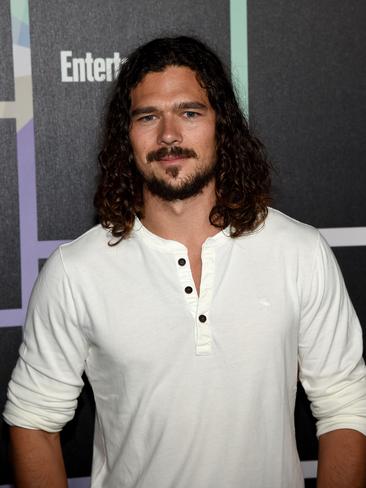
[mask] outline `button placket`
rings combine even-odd
[[[188,255],[180,253],[176,255],[177,270],[181,285],[182,291],[188,304],[190,311],[194,319],[196,317],[198,297],[195,288],[189,262]]]
[[[202,253],[202,275],[200,293],[197,310],[195,328],[196,326],[196,355],[207,355],[212,353],[212,344],[211,327],[208,313],[210,308],[214,282],[215,260],[215,253],[213,248],[203,248]]]

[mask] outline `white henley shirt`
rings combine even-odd
[[[107,246],[111,234],[98,225],[72,243],[62,245],[49,259],[39,276],[31,298],[20,356],[10,382],[4,417],[9,424],[52,432],[59,431],[73,416],[82,385],[81,374],[86,372],[95,396],[96,412],[92,481],[92,488],[301,488],[304,483],[295,441],[294,410],[297,381],[299,377],[312,404],[318,435],[339,428],[351,428],[366,434],[366,388],[361,329],[333,255],[317,230],[271,209],[264,225],[253,234],[231,239],[225,230],[206,240],[202,248],[202,273],[200,297],[196,292],[186,247],[178,242],[161,238],[151,233],[137,219],[131,236],[114,247]]]

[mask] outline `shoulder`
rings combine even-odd
[[[110,246],[108,244],[111,238],[111,233],[100,225],[96,225],[75,239],[67,243],[63,244],[58,248],[63,258],[68,259],[78,259],[93,255],[94,257],[100,253],[105,253]]]
[[[289,256],[306,256],[310,258],[315,253],[321,239],[320,232],[312,226],[301,222],[273,208],[269,208],[267,217],[263,223],[252,233],[239,238],[245,247],[251,246],[255,249],[259,249],[266,250],[272,254]]]
[[[49,271],[53,269],[64,272],[68,275],[74,275],[80,272],[96,273],[101,269],[123,249],[126,247],[126,242],[122,241],[114,246],[110,245],[112,238],[111,232],[100,225],[97,225],[74,240],[59,246],[53,254],[49,258],[45,266]]]
[[[68,266],[73,267],[75,263],[89,262],[92,260],[96,261],[97,256],[103,254],[108,248],[108,242],[107,231],[98,224],[74,240],[60,245],[48,258],[44,265],[38,278],[38,283],[45,280],[60,279],[64,276]]]
[[[278,210],[269,207],[268,211],[268,215],[263,225],[264,229],[264,233],[268,233],[269,236],[282,240],[288,240],[294,244],[297,242],[305,244],[310,244],[319,239],[319,231],[312,226],[297,220],[289,216]]]

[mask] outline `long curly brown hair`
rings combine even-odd
[[[198,80],[207,93],[209,101],[216,114],[216,149],[217,159],[215,169],[216,191],[216,203],[210,212],[209,219],[212,225],[222,229],[231,224],[231,237],[236,237],[255,230],[266,218],[270,187],[270,163],[267,158],[263,145],[251,132],[247,122],[239,106],[231,83],[220,60],[207,46],[197,39],[182,36],[180,37],[155,39],[135,50],[121,66],[110,101],[106,121],[103,145],[98,158],[101,174],[94,202],[102,225],[109,229],[118,242],[128,236],[134,224],[135,216],[143,217],[143,180],[136,167],[129,136],[130,124],[131,91],[149,72],[161,72],[169,66],[183,66],[192,69],[196,74]]]

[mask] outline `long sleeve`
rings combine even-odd
[[[339,268],[332,252],[320,234],[314,256],[313,267],[309,274],[309,278],[303,288],[301,322],[299,336],[299,377],[310,400],[313,414],[317,419],[317,436],[332,430],[343,428],[355,429],[366,435],[366,371],[362,353],[362,332],[358,319],[351,303]]]
[[[83,386],[82,375],[88,350],[88,343],[79,327],[77,311],[71,287],[62,262],[61,250],[57,250],[46,263],[39,276],[34,288],[28,309],[23,342],[20,348],[19,357],[8,388],[8,397],[3,416],[7,423],[26,428],[39,429],[51,432],[59,431],[74,415],[78,397]]]

